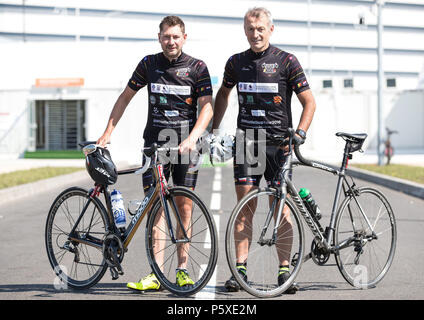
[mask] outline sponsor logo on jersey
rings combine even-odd
[[[179,114],[178,110],[165,110],[165,116],[168,117],[175,117],[179,116]]]
[[[168,85],[155,83],[151,83],[151,92],[154,93],[159,93],[173,95],[190,95],[191,93],[191,88],[192,87],[188,86]]]
[[[191,69],[188,67],[184,68],[181,68],[176,70],[176,76],[181,77],[179,78],[183,78],[188,77]]]
[[[151,104],[154,105],[156,102],[156,98],[152,95],[150,95],[149,99]]]
[[[163,104],[167,104],[167,102],[168,102],[166,97],[165,96],[161,96],[159,97],[160,101],[159,99],[160,102],[158,103]]]
[[[279,96],[274,96],[273,99],[274,104],[280,104],[282,101],[282,97],[278,95]]]
[[[262,67],[262,71],[267,74],[274,74],[277,70],[279,66],[278,63],[275,63],[269,64],[264,63],[260,66]]]
[[[252,116],[259,117],[265,117],[266,115],[266,114],[265,110],[251,110],[251,112]]]
[[[278,83],[258,83],[244,82],[240,82],[238,86],[239,92],[260,93],[278,93]]]

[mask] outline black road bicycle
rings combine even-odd
[[[286,163],[278,174],[279,185],[253,190],[240,201],[233,210],[227,226],[225,242],[227,261],[233,275],[242,288],[256,297],[272,297],[282,294],[292,285],[304,261],[312,258],[317,265],[324,265],[333,253],[338,267],[347,282],[353,286],[361,288],[373,287],[382,280],[389,269],[393,260],[396,246],[396,226],[394,213],[386,197],[377,189],[370,187],[358,187],[353,180],[349,182],[347,178],[346,169],[353,152],[360,150],[367,134],[357,134],[337,133],[337,137],[342,137],[346,142],[341,167],[337,170],[321,163],[304,159],[299,150],[299,142],[294,137],[294,131],[290,128],[288,141],[289,151]],[[294,165],[302,165],[322,170],[338,176],[338,181],[329,226],[324,229],[315,215],[310,213],[301,199],[289,173]],[[277,281],[278,271],[282,260],[292,266],[290,277],[280,286]],[[302,218],[313,234],[310,254],[304,254],[305,241]],[[247,263],[247,282],[237,270],[236,263]],[[283,144],[285,137],[273,137]],[[293,160],[293,147],[294,142],[294,151],[299,162]],[[345,198],[339,206],[341,195]]]
[[[48,214],[45,232],[45,241],[48,257],[54,272],[64,284],[75,289],[86,289],[96,284],[109,267],[113,280],[123,274],[122,261],[130,243],[141,222],[147,214],[145,241],[149,264],[162,285],[171,292],[177,295],[191,295],[202,289],[208,282],[216,266],[218,252],[216,228],[212,217],[207,208],[197,194],[188,188],[168,185],[163,175],[163,167],[157,154],[171,152],[173,148],[158,147],[156,144],[143,150],[147,160],[143,167],[119,171],[118,175],[141,173],[151,167],[156,182],[148,192],[123,233],[116,227],[112,210],[110,193],[107,185],[96,184],[90,191],[75,186],[65,190],[54,200]],[[195,284],[181,287],[176,284],[176,270],[180,259],[185,259],[185,267]],[[93,142],[81,143],[86,155],[100,147]],[[105,207],[99,197],[102,192],[104,196]]]

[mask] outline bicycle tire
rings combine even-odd
[[[60,194],[56,198],[52,204],[47,217],[45,232],[45,245],[49,261],[56,275],[54,285],[59,289],[66,289],[68,286],[74,289],[86,289],[91,287],[97,283],[103,276],[107,269],[107,265],[103,255],[102,251],[88,245],[81,243],[73,242],[68,239],[69,234],[87,201],[90,201],[89,206],[80,222],[77,231],[81,237],[85,237],[89,234],[93,235],[97,238],[103,240],[105,234],[108,227],[108,222],[106,210],[98,198],[91,198],[87,190],[77,187],[72,187],[65,190]]]
[[[393,261],[396,247],[397,235],[395,216],[391,207],[385,196],[377,189],[370,187],[363,187],[356,190],[356,197],[358,202],[374,229],[378,239],[370,239],[371,232],[366,222],[361,213],[358,205],[352,196],[345,198],[337,214],[336,226],[335,230],[334,239],[335,244],[341,244],[344,240],[349,239],[348,246],[335,252],[336,263],[345,280],[352,286],[365,289],[375,287],[377,283],[381,281],[388,271]],[[381,251],[382,255],[381,259],[377,256]]]
[[[234,208],[229,220],[227,227],[225,240],[227,261],[232,274],[241,287],[247,292],[254,296],[261,298],[271,298],[282,294],[292,285],[301,267],[304,249],[304,232],[299,213],[297,208],[291,198],[286,198],[286,204],[290,210],[291,230],[291,235],[288,219],[281,219],[279,230],[283,233],[277,238],[281,241],[279,250],[275,244],[270,245],[266,244],[260,244],[258,240],[265,222],[267,214],[269,211],[269,196],[275,197],[278,193],[276,189],[272,188],[259,188],[248,193]],[[288,263],[294,267],[290,270],[291,276],[280,286],[278,283],[278,272],[281,259],[278,255],[278,252],[286,256]],[[251,233],[251,240],[248,244],[248,255],[246,259],[239,258],[244,261],[238,261],[236,250],[236,243],[239,251],[243,241],[245,246],[250,233]],[[242,277],[238,271],[236,265],[237,262],[246,263],[247,271],[247,283]],[[270,239],[275,223],[275,219],[271,219],[267,233]],[[252,214],[252,226],[245,223],[247,215],[246,212]],[[251,208],[250,201],[256,201],[256,209],[254,213]],[[237,237],[242,240],[236,242],[236,235],[235,232],[236,228],[240,228]],[[240,232],[242,227],[248,234],[244,235]],[[243,220],[244,226],[236,222]],[[297,262],[292,261],[297,255]],[[289,249],[288,244],[291,240],[291,245]]]
[[[172,243],[170,236],[169,228],[164,224],[160,226],[158,220],[164,217],[160,200],[158,199],[149,215],[146,225],[146,230],[145,239],[148,259],[152,269],[159,281],[166,289],[175,294],[181,296],[185,296],[194,294],[203,288],[209,281],[215,269],[218,255],[217,234],[214,220],[205,205],[197,194],[185,187],[173,187],[168,190],[169,192],[165,197],[169,208],[173,227],[177,226],[175,213],[171,208],[172,203],[177,196],[179,200],[186,199],[192,203],[191,210],[190,222],[185,229],[187,235],[190,241],[189,244],[181,244]],[[181,287],[176,283],[176,269],[180,267],[178,259],[178,253],[186,252],[185,260],[186,258],[185,269],[188,271],[189,277],[195,281],[193,285],[188,285]],[[184,237],[175,232],[175,237],[180,240]],[[158,258],[161,253],[164,258]],[[184,260],[184,256],[180,259]]]

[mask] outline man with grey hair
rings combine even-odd
[[[233,87],[237,85],[239,108],[237,123],[237,130],[243,133],[253,130],[256,137],[260,131],[265,131],[267,136],[272,135],[284,136],[292,126],[291,101],[292,93],[295,92],[303,108],[300,120],[297,126],[296,134],[304,140],[313,117],[316,106],[315,101],[300,63],[294,55],[284,51],[270,44],[270,38],[274,30],[271,14],[266,8],[256,7],[247,11],[244,20],[244,31],[250,46],[248,50],[231,56],[226,64],[222,84],[215,99],[214,114],[212,129],[218,129],[229,102],[230,93]],[[285,162],[285,152],[277,146],[273,146],[266,143],[264,172],[259,173],[252,170],[255,166],[245,161],[241,163],[238,153],[234,158],[234,176],[236,193],[238,202],[249,192],[259,187],[262,175],[270,186],[276,183],[276,174]],[[236,242],[237,269],[243,279],[247,282],[247,264],[248,252],[251,241],[251,235],[237,231],[234,235]],[[291,239],[287,239],[288,243],[277,243],[277,253],[280,266],[276,278],[280,287],[289,278],[290,250],[280,250],[279,246],[292,247]],[[236,230],[247,230],[252,223],[254,213],[245,213],[245,219],[238,220]],[[288,206],[283,209],[284,229],[278,231],[290,234],[292,227]],[[233,277],[224,284],[228,291],[238,291],[240,287]],[[287,291],[296,292],[292,286]],[[257,141],[255,150],[260,148]],[[254,211],[257,205],[252,205]]]

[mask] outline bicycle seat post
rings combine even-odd
[[[350,150],[349,141],[346,141],[346,142],[343,155],[342,163],[340,169],[340,174],[343,175],[345,174],[345,170],[346,170],[348,164],[348,160],[351,159],[352,159],[352,155],[350,154]]]

